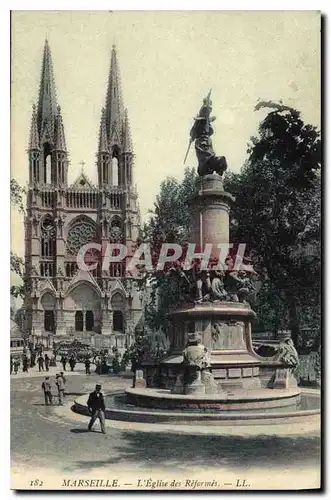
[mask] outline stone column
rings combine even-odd
[[[207,244],[213,244],[211,257],[219,259],[220,249],[216,248],[218,244],[229,244],[229,221],[230,203],[235,200],[231,194],[224,191],[222,179],[218,174],[211,174],[199,179],[199,188],[198,193],[191,202],[194,209],[194,214],[191,221],[190,242],[198,244],[202,252]]]

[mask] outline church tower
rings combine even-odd
[[[143,306],[136,279],[127,275],[125,262],[110,262],[109,267],[102,266],[103,252],[108,243],[122,243],[128,247],[127,259],[133,255],[140,228],[140,220],[136,189],[133,184],[133,154],[128,115],[123,106],[116,49],[112,48],[108,83],[105,106],[101,113],[99,140],[97,147],[97,185],[93,184],[82,170],[71,186],[67,181],[69,160],[61,111],[57,99],[50,46],[46,39],[44,49],[39,93],[37,106],[33,106],[28,150],[29,164],[29,185],[27,199],[27,215],[25,219],[25,253],[27,290],[25,304],[27,315],[27,328],[34,341],[50,345],[54,342],[77,338],[98,348],[117,347],[121,350],[132,342],[136,326],[141,320]],[[88,243],[102,244],[102,250],[97,256],[98,264],[90,272],[79,268],[77,257],[80,249]]]

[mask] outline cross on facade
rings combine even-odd
[[[86,164],[84,160],[80,160],[82,161],[79,163],[81,165],[81,169],[83,173],[84,167]]]

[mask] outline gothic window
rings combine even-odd
[[[84,219],[78,221],[70,228],[67,239],[67,252],[70,254],[76,256],[81,247],[89,243],[97,243],[97,235],[96,228],[92,221]]]
[[[86,331],[93,331],[94,325],[94,316],[93,311],[88,311],[90,310],[86,311],[85,321],[86,323]]]
[[[107,157],[106,155],[102,155],[102,176],[104,184],[109,182],[108,175],[108,164]]]
[[[44,146],[44,180],[45,184],[49,184],[52,182],[51,169],[51,148],[50,146],[47,142]]]
[[[119,184],[119,169],[118,160],[115,155],[112,159],[112,182],[113,186],[118,186]]]
[[[41,224],[41,258],[50,258],[55,256],[56,252],[56,232],[54,222],[51,217],[45,217]]]
[[[39,182],[39,154],[37,153],[33,153],[32,156],[32,169],[33,181],[38,182]]]
[[[84,320],[83,311],[76,311],[75,316],[75,331],[83,331],[84,327]]]
[[[55,330],[55,323],[54,310],[45,310],[44,313],[44,327],[45,331],[52,332],[56,331]]]
[[[123,236],[122,223],[121,219],[117,218],[114,218],[111,223],[110,231],[109,234],[110,242],[113,243],[118,243],[122,242]]]

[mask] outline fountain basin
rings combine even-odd
[[[247,409],[243,411],[228,408],[223,410],[208,408],[199,409],[187,408],[179,408],[172,410],[157,408],[140,407],[130,403],[127,398],[127,394],[122,391],[115,391],[105,395],[106,409],[105,415],[107,419],[126,422],[164,424],[168,423],[175,424],[195,425],[238,426],[246,426],[280,424],[305,424],[309,423],[318,428],[320,420],[320,397],[319,393],[302,392],[292,405],[262,409]],[[90,415],[86,405],[88,394],[77,398],[71,410],[84,415]]]

